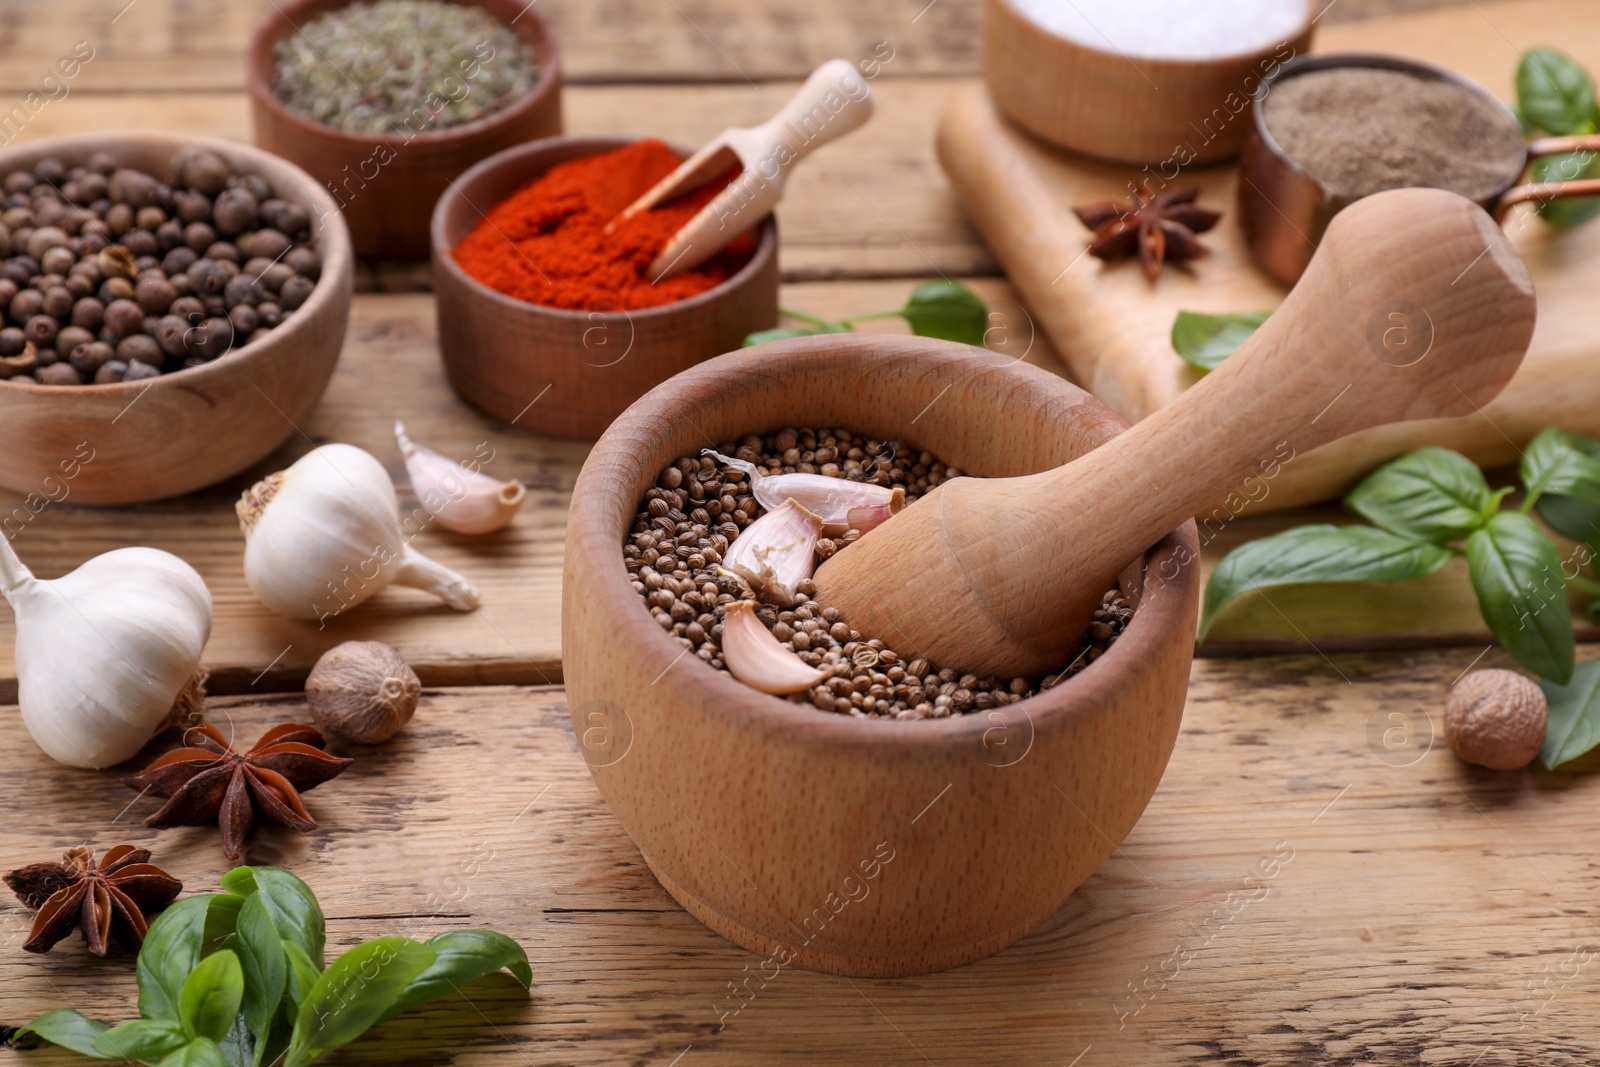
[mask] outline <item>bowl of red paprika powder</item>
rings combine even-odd
[[[657,283],[648,278],[648,266],[673,234],[733,177],[727,174],[659,208],[619,221],[619,213],[690,154],[660,141],[616,138],[553,138],[501,152],[469,170],[439,199],[432,221],[433,275],[441,351],[451,384],[471,404],[497,419],[550,436],[593,440],[631,403],[665,379],[711,357],[739,348],[747,334],[777,325],[778,311],[777,227],[771,217],[702,266]]]

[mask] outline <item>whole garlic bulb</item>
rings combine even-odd
[[[526,488],[518,481],[501,482],[479,471],[470,469],[440,453],[416,444],[406,432],[403,424],[396,421],[395,434],[417,499],[442,527],[462,534],[484,534],[496,531],[510,524],[526,497]]]
[[[270,476],[247,491],[235,507],[247,542],[243,569],[250,589],[265,606],[290,617],[324,622],[360,604],[395,582],[427,591],[458,611],[471,611],[479,605],[479,591],[456,572],[421,555],[408,544],[392,482],[380,462],[363,450],[345,443],[318,447],[287,469]]]
[[[415,673],[393,648],[380,642],[351,642],[343,643],[321,656],[305,684],[308,708],[314,723],[325,733],[362,744],[379,744],[389,739],[412,718],[422,689]]]
[[[166,552],[142,547],[118,549],[92,559],[61,579],[39,580],[22,564],[7,541],[0,537],[0,591],[16,613],[16,654],[21,714],[26,728],[46,755],[66,765],[99,769],[133,757],[176,713],[190,710],[203,695],[200,661],[212,624],[212,599],[201,577],[184,561]]]

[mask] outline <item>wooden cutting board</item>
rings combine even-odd
[[[1085,254],[1088,232],[1070,211],[1072,205],[1123,197],[1138,168],[1095,161],[1049,146],[1001,118],[981,84],[955,95],[941,121],[938,144],[942,164],[969,214],[1007,270],[1011,280],[1080,383],[1134,422],[1171,400],[1199,377],[1171,348],[1169,332],[1179,309],[1215,312],[1262,310],[1277,306],[1286,291],[1253,265],[1236,224],[1237,165],[1186,168],[1173,183],[1201,187],[1201,204],[1226,211],[1223,222],[1203,239],[1214,253],[1190,270],[1168,268],[1153,286],[1130,261],[1106,264]],[[1536,281],[1540,319],[1527,359],[1515,380],[1494,403],[1470,417],[1378,428],[1287,462],[1253,513],[1336,497],[1362,474],[1392,457],[1428,443],[1453,448],[1488,466],[1516,461],[1519,446],[1541,428],[1554,425],[1597,436],[1600,427],[1600,221],[1562,232],[1519,210],[1505,224]],[[1561,48],[1592,70],[1600,70],[1600,5],[1590,0],[1540,0],[1489,4],[1325,27],[1314,44],[1317,52],[1360,48],[1406,54],[1445,65],[1481,82],[1505,100],[1514,98],[1513,78],[1523,50],[1541,44]]]

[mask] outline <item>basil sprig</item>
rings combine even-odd
[[[1582,571],[1600,555],[1600,442],[1561,429],[1548,429],[1535,436],[1525,449],[1520,474],[1526,491],[1520,510],[1502,508],[1510,489],[1492,490],[1478,467],[1456,452],[1434,447],[1418,449],[1373,471],[1344,498],[1345,507],[1374,525],[1300,527],[1243,545],[1220,561],[1207,586],[1199,634],[1203,642],[1223,609],[1248,591],[1295,583],[1409,580],[1434,573],[1453,556],[1464,556],[1483,618],[1497,639],[1520,663],[1558,687],[1574,683],[1574,631],[1568,604],[1569,588],[1591,595],[1590,615],[1600,614],[1600,582]],[[1535,509],[1554,529],[1582,543],[1567,557],[1530,515]],[[1563,749],[1562,762],[1574,756]],[[1599,720],[1593,734],[1600,741]]]
[[[943,339],[980,347],[984,345],[989,323],[987,308],[980,297],[963,284],[946,279],[919,284],[903,307],[892,310],[863,314],[839,320],[826,320],[808,313],[789,309],[780,309],[781,316],[807,324],[801,327],[778,328],[752,333],[742,342],[746,347],[767,342],[821,334],[852,332],[856,323],[877,319],[900,317],[907,321],[916,335]]]
[[[1600,121],[1593,81],[1585,69],[1564,54],[1549,48],[1533,48],[1526,53],[1517,71],[1517,114],[1526,127],[1556,135],[1585,135],[1595,133]],[[1532,177],[1536,182],[1563,181],[1600,177],[1600,153],[1578,152],[1544,157],[1534,162]],[[1586,197],[1538,204],[1538,212],[1545,221],[1558,226],[1572,226],[1600,215],[1600,198]]]
[[[305,883],[284,869],[242,866],[222,877],[224,893],[186,897],[170,907],[151,924],[137,960],[140,1018],[112,1027],[70,1010],[48,1011],[19,1030],[14,1039],[37,1038],[96,1059],[132,1060],[161,1067],[302,1067],[358,1037],[375,1024],[504,969],[527,989],[533,976],[524,950],[507,936],[484,930],[449,931],[424,942],[393,935],[355,945],[324,966],[325,922],[315,896]]]
[[[1179,310],[1171,331],[1171,342],[1175,352],[1189,364],[1203,371],[1213,370],[1242,345],[1269,317],[1270,311],[1216,314]]]

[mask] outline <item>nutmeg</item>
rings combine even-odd
[[[322,655],[305,684],[310,716],[322,732],[360,744],[377,744],[386,741],[411,719],[420,695],[420,683],[415,673],[392,647],[378,642],[345,642]]]
[[[1536,757],[1546,736],[1548,708],[1546,698],[1539,686],[1519,674],[1503,669],[1488,669],[1472,672],[1453,686],[1445,711],[1445,735],[1451,751],[1462,761],[1493,769],[1514,769],[1524,767]]]

